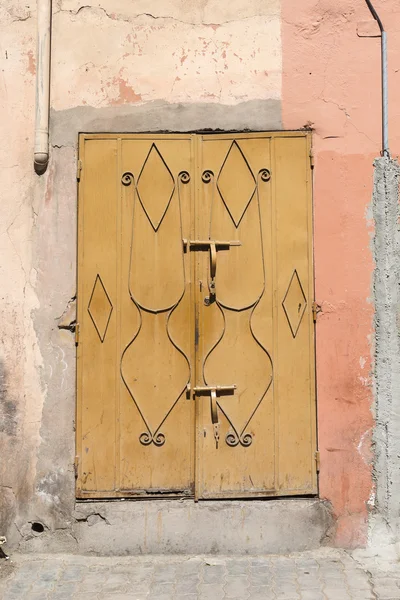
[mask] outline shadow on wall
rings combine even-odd
[[[3,455],[6,454],[6,446],[11,445],[16,441],[17,429],[17,405],[9,390],[9,375],[6,369],[4,360],[0,358],[0,445]],[[0,535],[5,534],[15,516],[16,506],[16,498],[11,483],[10,478],[14,472],[10,467],[9,461],[2,460],[0,463],[0,480],[2,484],[0,487]],[[11,450],[10,455],[14,454]]]
[[[9,389],[8,374],[6,370],[4,361],[0,358],[0,435],[5,435],[9,437],[13,437],[16,435],[17,423],[17,409],[16,404],[9,393]]]

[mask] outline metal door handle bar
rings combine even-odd
[[[210,295],[205,298],[205,304],[208,305],[215,300],[216,294],[216,281],[215,283],[217,260],[217,250],[228,249],[232,246],[241,246],[241,242],[238,240],[227,241],[215,240],[191,240],[183,239],[184,252],[191,248],[202,247],[207,247],[210,251],[210,283],[209,285]]]
[[[214,391],[218,394],[219,393],[233,393],[237,386],[235,385],[230,385],[228,386],[196,386],[193,388],[193,392],[198,395],[203,395],[208,394]],[[188,384],[188,391],[191,392],[190,384]]]
[[[219,438],[219,429],[220,425],[218,417],[217,395],[233,394],[237,386],[235,385],[228,386],[197,386],[193,388],[194,393],[198,395],[206,395],[210,394],[211,412],[211,418],[213,426],[215,442],[216,442],[216,448],[218,448]],[[190,384],[188,384],[187,387],[189,394],[191,390]]]
[[[226,241],[216,240],[193,240],[183,239],[183,245],[185,250],[190,249],[197,246],[209,247],[211,245],[215,245],[217,249],[225,249],[231,246],[242,246],[241,241],[237,240]]]

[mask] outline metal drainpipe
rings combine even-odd
[[[44,173],[47,167],[49,156],[49,120],[50,98],[50,64],[51,42],[51,28],[52,0],[37,0],[37,62],[36,85],[35,129],[34,144],[34,165],[35,171],[39,174]]]
[[[378,24],[381,32],[381,74],[382,96],[382,155],[390,158],[388,135],[388,83],[387,60],[387,35],[380,18],[370,0],[365,0],[372,15]]]

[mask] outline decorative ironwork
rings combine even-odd
[[[134,177],[132,173],[130,172],[125,172],[122,176],[121,181],[124,186],[130,186],[134,181]]]
[[[263,182],[267,182],[270,181],[271,177],[271,174],[269,170],[265,168],[259,171],[259,174]]]
[[[209,170],[205,170],[202,175],[202,181],[207,184],[210,183],[214,175],[213,171]]]
[[[307,306],[307,302],[296,268],[292,275],[290,282],[283,300],[282,304],[293,338],[295,338],[297,334]]]
[[[137,330],[122,353],[120,367],[121,377],[128,392],[135,405],[147,431],[140,434],[139,441],[144,446],[154,445],[161,448],[165,443],[166,437],[160,430],[183,394],[190,379],[190,364],[187,356],[171,337],[170,326],[170,319],[184,297],[186,286],[184,262],[183,258],[180,185],[190,183],[190,174],[186,171],[181,171],[177,177],[177,193],[174,198],[175,182],[171,172],[156,146],[153,143],[147,155],[137,182],[130,193],[132,206],[132,230],[128,286],[129,295],[138,312],[139,322]],[[154,278],[153,286],[161,285],[155,299],[162,299],[161,305],[145,302],[138,295],[139,288],[131,289],[132,275],[138,249],[134,250],[135,222],[139,217],[142,209],[150,222],[153,242],[156,247],[164,238],[164,229],[160,227],[170,206],[174,206],[173,214],[176,220],[173,229],[179,244],[179,254],[182,260],[182,288],[174,288],[173,296],[165,297],[165,281]],[[168,382],[173,381],[170,400],[163,381],[159,382],[158,391],[159,395],[152,404],[151,418],[146,412],[150,392],[155,393],[155,384],[150,379],[150,372],[140,368],[140,358],[149,339],[147,331],[154,326],[154,319],[159,320],[157,349],[163,361],[166,356],[164,369],[168,376]],[[145,256],[148,264],[140,263],[147,273],[152,274],[151,261],[156,259],[157,253],[152,252],[150,247],[144,251],[140,247],[141,257]],[[129,172],[124,174],[122,181],[123,185],[128,185],[128,179],[134,180],[134,176]],[[183,363],[176,359],[176,352],[181,355],[186,363],[188,373],[184,375]],[[175,206],[174,202],[178,202],[178,212]],[[178,369],[176,373],[171,372],[174,368]],[[167,366],[170,358],[170,368]]]
[[[253,440],[252,434],[250,433],[245,434],[241,436],[238,435],[236,431],[232,432],[228,432],[225,439],[228,446],[235,447],[239,445],[239,442],[243,447],[247,447],[251,445]]]
[[[168,209],[174,193],[175,185],[173,176],[156,145],[153,143],[146,158],[138,178],[137,185],[137,193],[141,204],[154,230],[157,231]]]
[[[178,178],[181,183],[186,184],[190,182],[190,174],[186,171],[182,171],[178,174]]]
[[[163,433],[159,432],[159,433],[153,435],[148,432],[144,432],[139,436],[139,440],[141,444],[147,446],[153,443],[157,446],[161,446],[164,445],[165,441],[165,437]]]
[[[266,376],[265,387],[261,390],[258,400],[250,409],[250,413],[244,418],[242,426],[239,428],[235,425],[234,420],[230,415],[230,403],[233,407],[234,398],[229,402],[224,402],[223,396],[217,397],[217,406],[221,410],[233,431],[228,432],[225,439],[227,445],[234,447],[240,445],[244,447],[250,446],[253,442],[253,438],[252,434],[246,431],[260,405],[271,386],[273,379],[273,374],[272,359],[268,351],[260,342],[256,337],[252,328],[252,317],[255,309],[259,303],[261,297],[250,310],[238,311],[227,309],[219,304],[218,299],[216,303],[223,317],[224,321],[223,329],[219,338],[211,348],[204,359],[203,366],[203,379],[207,382],[205,371],[206,364],[211,355],[220,344],[223,344],[223,340],[226,335],[226,316],[235,312],[247,321],[251,335],[257,347],[261,349],[266,355],[266,366],[265,370]],[[240,370],[248,364],[251,369],[252,361],[250,357],[248,363],[241,361],[240,365],[232,365],[232,371],[236,378],[240,377]],[[250,313],[248,317],[245,312]],[[268,365],[270,373],[268,375]],[[254,350],[248,354],[251,355]]]
[[[261,255],[260,271],[253,270],[256,279],[246,278],[241,283],[245,288],[241,293],[235,296],[231,286],[227,285],[222,292],[216,294],[215,301],[223,317],[223,328],[220,336],[205,356],[203,363],[203,379],[208,384],[207,372],[214,355],[215,365],[227,364],[227,374],[231,370],[234,374],[240,396],[240,409],[237,396],[226,402],[222,396],[217,398],[218,407],[228,422],[230,429],[225,438],[226,444],[231,447],[249,447],[253,442],[253,434],[247,430],[249,425],[271,386],[273,378],[272,360],[268,351],[254,333],[252,323],[254,313],[265,292],[265,268],[263,246],[263,239],[258,181],[268,182],[271,176],[270,171],[265,168],[260,170],[256,179],[244,154],[237,141],[234,139],[223,162],[217,180],[217,186],[220,197],[236,228],[238,237],[243,241],[243,249],[237,248],[237,254],[230,253],[225,256],[223,264],[230,274],[229,261],[235,261],[235,269],[240,264],[239,253],[247,251],[246,240],[250,236],[259,236],[259,247]],[[219,226],[216,220],[221,213],[212,208],[210,215],[210,240],[225,232],[223,221]],[[248,350],[246,357],[242,355],[234,332],[239,318],[242,323],[239,330],[246,332],[247,342],[240,338]],[[261,382],[259,378],[253,377],[254,365],[264,365],[265,381]],[[249,217],[243,222],[243,217],[252,202],[257,202]],[[219,201],[216,195],[212,200],[212,206]],[[228,352],[229,360],[225,358]],[[265,358],[260,353],[260,349]]]
[[[129,291],[132,298],[141,309],[156,313],[172,309],[183,296],[185,288],[184,256],[179,238],[182,234],[181,209],[181,198],[187,185],[183,181],[188,181],[189,173],[182,171],[178,174],[176,183],[166,162],[153,143],[141,170],[136,187],[132,189],[132,229],[129,274]],[[168,195],[163,187],[159,188],[164,180],[168,188]],[[160,221],[156,221],[154,216],[157,212]],[[167,214],[166,225],[162,225]],[[152,164],[154,167],[153,172],[149,170]],[[168,197],[172,189],[172,198]]]
[[[252,199],[256,190],[256,181],[249,165],[238,143],[235,139],[231,145],[224,161],[217,179],[217,187],[225,206],[233,221],[236,227],[238,227],[248,206]]]
[[[113,308],[113,306],[99,274],[97,274],[90,298],[88,305],[88,312],[90,316],[102,344],[103,343],[106,335]]]

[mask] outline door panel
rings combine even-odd
[[[84,307],[78,319],[81,337],[84,341],[84,353],[82,345],[78,346],[78,405],[80,409],[77,420],[77,428],[80,463],[80,474],[79,485],[82,490],[106,491],[115,489],[116,446],[115,442],[117,389],[118,385],[116,344],[117,340],[117,279],[115,269],[117,258],[117,156],[117,142],[113,139],[97,141],[85,147],[85,201],[80,203],[80,241],[78,297]]]
[[[279,419],[278,424],[280,444],[278,492],[298,494],[316,490],[315,446],[315,416],[314,329],[312,307],[313,297],[312,242],[312,217],[311,213],[309,151],[305,138],[275,139],[275,192],[276,270],[277,309],[275,323],[277,341],[276,356],[278,368],[276,383],[276,394],[279,404]]]
[[[205,303],[211,276],[209,256],[203,253],[198,258],[199,280],[207,283],[205,291],[198,288],[199,331],[200,339],[196,373],[196,386],[236,386],[234,392],[217,394],[218,426],[214,426],[210,417],[210,395],[198,395],[198,452],[197,493],[200,498],[316,493],[314,405],[311,232],[311,208],[309,184],[309,150],[307,137],[248,135],[203,136],[199,141],[199,175],[204,189],[200,194],[196,238],[240,241],[240,245],[227,247],[217,252],[215,283],[215,302]]]
[[[209,397],[199,397],[199,452],[198,497],[243,496],[273,493],[275,489],[275,438],[273,382],[273,365],[271,357],[272,325],[271,185],[261,179],[262,169],[271,169],[270,139],[239,139],[235,136],[206,136],[201,141],[201,170],[213,172],[203,196],[204,202],[198,214],[198,236],[226,240],[237,240],[242,244],[218,251],[216,275],[216,301],[207,307],[204,303],[204,293],[199,296],[200,330],[203,334],[198,358],[196,378],[198,385],[237,385],[235,393],[218,396],[217,402],[220,426],[218,449],[210,422]],[[209,281],[209,261],[203,256],[200,266],[202,280]],[[215,341],[215,331],[220,335]]]
[[[193,319],[190,284],[190,257],[183,253],[182,237],[189,237],[193,185],[186,173],[193,171],[192,137],[185,136],[158,139],[148,136],[130,136],[111,141],[115,150],[112,184],[114,195],[107,198],[115,210],[108,225],[114,236],[104,247],[104,253],[110,253],[111,270],[117,289],[114,302],[114,363],[112,369],[116,385],[109,397],[113,402],[103,436],[92,443],[99,448],[111,435],[116,453],[107,457],[111,466],[116,469],[116,479],[107,487],[99,488],[92,482],[79,490],[81,496],[94,496],[101,490],[108,490],[109,495],[161,496],[171,494],[193,495],[194,474],[194,406],[186,399],[186,388],[191,376],[192,331],[188,325]],[[85,207],[104,185],[102,179],[93,182],[85,180],[89,147],[100,144],[98,137],[82,141],[83,166],[80,191]],[[80,257],[90,248],[96,252],[103,242],[97,237],[86,238],[93,224],[87,222],[81,226]],[[81,415],[97,403],[97,397],[83,381],[80,406]],[[79,319],[85,322],[87,295],[82,289],[79,299]],[[82,439],[88,429],[98,430],[101,415],[97,419],[82,423]],[[84,356],[90,351],[90,340],[82,334],[79,353]],[[102,369],[96,369],[94,377],[101,388],[106,375]],[[80,284],[86,280],[86,261],[84,257],[80,269]],[[81,447],[82,480],[86,477],[85,450]],[[92,167],[99,178],[102,163]]]
[[[311,188],[309,158],[310,138],[304,133],[265,134],[169,135],[81,135],[80,156],[83,166],[79,190],[79,238],[78,317],[79,322],[77,444],[79,497],[193,495],[198,498],[243,497],[316,493],[314,357]]]

